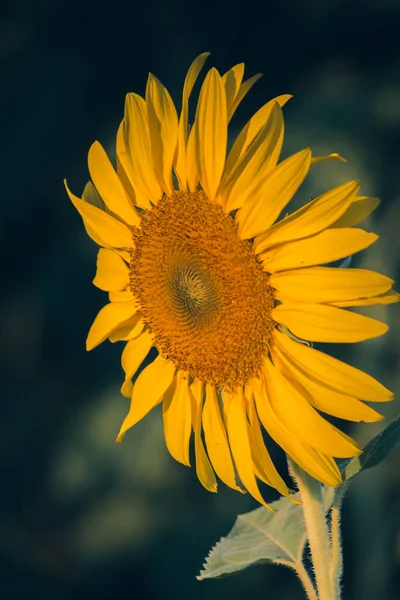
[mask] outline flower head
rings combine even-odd
[[[377,199],[357,196],[358,183],[354,180],[330,190],[290,215],[279,218],[315,162],[340,156],[315,157],[308,148],[278,163],[283,139],[282,108],[291,96],[283,94],[261,107],[243,128],[227,155],[228,122],[258,76],[243,82],[244,65],[236,65],[222,77],[214,67],[207,73],[201,88],[194,122],[189,132],[188,104],[192,89],[208,55],[203,53],[192,64],[185,79],[180,117],[166,88],[150,74],[144,99],[136,94],[127,94],[124,118],[118,131],[116,143],[116,171],[99,142],[92,144],[88,159],[91,179],[80,199],[67,190],[91,238],[100,246],[94,285],[109,293],[109,303],[99,312],[88,334],[88,351],[107,339],[125,342],[121,363],[126,376],[121,391],[132,402],[117,439],[121,442],[125,432],[161,402],[166,442],[172,457],[189,466],[189,442],[193,431],[197,475],[207,490],[217,491],[217,476],[231,488],[247,490],[263,504],[257,478],[287,495],[288,489],[272,463],[264,442],[261,425],[295,462],[320,481],[336,487],[342,480],[334,458],[356,456],[361,450],[354,441],[324,419],[320,412],[354,421],[377,421],[382,417],[362,400],[380,402],[392,399],[392,393],[367,374],[311,347],[308,342],[356,342],[382,335],[387,329],[386,324],[345,309],[349,307],[396,302],[399,296],[391,290],[392,279],[372,271],[324,266],[364,249],[377,240],[376,235],[355,227],[377,206]],[[133,379],[153,346],[158,355]]]

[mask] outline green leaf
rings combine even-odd
[[[217,577],[238,571],[260,562],[274,562],[286,564],[294,567],[301,559],[306,539],[306,531],[301,509],[299,505],[286,498],[281,499],[270,504],[276,512],[271,511],[264,507],[259,508],[243,515],[239,515],[231,532],[219,541],[210,552],[203,569],[197,578],[200,580]],[[298,499],[296,494],[293,499]]]
[[[362,454],[350,460],[345,466],[343,471],[344,479],[347,480],[363,470],[376,466],[385,459],[388,455],[400,442],[400,416],[388,424],[382,431],[369,442],[365,446]]]

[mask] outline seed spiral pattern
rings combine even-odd
[[[225,214],[220,206],[210,201],[202,191],[192,193],[176,192],[170,197],[165,196],[142,217],[141,227],[133,228],[133,248],[131,254],[130,283],[132,291],[140,305],[144,321],[161,355],[172,360],[179,370],[187,371],[191,377],[216,386],[234,387],[243,384],[260,373],[263,362],[272,344],[274,327],[271,314],[274,303],[274,291],[268,284],[268,276],[262,269],[251,249],[251,242],[240,240],[233,218]]]

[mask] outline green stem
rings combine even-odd
[[[341,539],[341,507],[345,491],[345,486],[343,485],[340,489],[336,491],[334,500],[331,511],[331,534],[332,556],[332,561],[330,571],[330,575],[333,594],[333,598],[338,599],[340,598],[341,584],[341,580],[343,569],[342,544]]]
[[[294,570],[298,576],[307,594],[309,600],[318,600],[317,594],[313,584],[302,562],[296,562],[296,563],[282,559],[276,559],[273,563],[286,566]]]
[[[329,532],[324,510],[320,484],[314,479],[306,473],[297,465],[289,460],[290,471],[297,484],[299,490],[303,513],[307,531],[308,539],[317,587],[319,600],[336,600],[332,592],[332,587],[329,570],[329,566],[331,561],[331,554]]]
[[[302,584],[307,595],[309,600],[319,600],[315,589],[313,583],[312,583],[304,566],[301,562],[297,567],[296,572],[301,581]]]

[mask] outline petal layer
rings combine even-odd
[[[171,195],[173,190],[172,179],[172,165],[177,143],[178,129],[178,118],[174,104],[169,93],[159,80],[151,74],[149,74],[146,90],[146,102],[150,141],[153,160],[153,166],[155,175],[160,186],[166,194]]]
[[[297,364],[308,376],[313,378],[323,386],[354,397],[369,401],[382,402],[393,399],[393,393],[368,374],[324,353],[292,340],[284,333],[275,330],[275,342],[284,355]]]
[[[164,396],[163,403],[163,418],[165,438],[168,450],[175,459],[185,465],[190,466],[189,455],[189,442],[191,431],[191,400],[189,392],[188,377],[187,373],[179,371],[176,377],[176,385],[171,388]]]
[[[238,160],[253,142],[268,120],[275,103],[282,107],[292,96],[287,94],[276,97],[267,103],[254,114],[241,131],[234,142],[226,161],[223,178],[229,177]],[[278,155],[275,159],[278,160]]]
[[[164,359],[160,356],[156,356],[158,357],[144,369],[138,377],[133,387],[130,410],[122,425],[117,438],[118,443],[122,441],[125,432],[139,421],[153,408],[160,403],[164,394],[173,382],[175,374],[175,367],[171,361]]]
[[[161,188],[158,182],[154,171],[148,130],[146,104],[143,98],[136,94],[131,93],[126,96],[123,134],[126,150],[127,163],[133,183],[140,191],[146,199],[156,203],[161,196]]]
[[[255,464],[255,474],[265,483],[275,488],[284,496],[289,496],[289,492],[285,483],[277,471],[271,459],[264,442],[259,421],[256,411],[254,400],[254,394],[251,389],[247,399],[248,403],[248,412],[250,423],[250,428],[249,437],[252,450],[253,459]],[[246,388],[251,387],[251,381]]]
[[[290,299],[302,302],[327,302],[354,300],[382,294],[391,288],[393,280],[388,277],[375,272],[363,269],[322,267],[310,267],[303,269],[289,270],[272,274],[269,279],[270,285],[277,290],[277,296],[278,300]]]
[[[225,210],[227,213],[243,206],[246,201],[252,198],[256,193],[271,168],[275,164],[280,151],[281,144],[283,139],[283,121],[282,110],[276,102],[264,127],[260,130],[259,135],[240,157],[229,175],[224,182],[219,193],[225,205]]]
[[[260,256],[265,270],[270,273],[280,271],[329,263],[357,253],[375,242],[379,238],[376,234],[366,232],[360,229],[347,228],[345,229],[327,229],[313,236],[300,240],[284,243],[269,249]]]
[[[275,413],[284,426],[288,429],[299,439],[325,454],[343,458],[358,455],[361,451],[350,438],[346,436],[317,413],[292,381],[284,376],[278,368],[267,358],[264,368],[264,373],[270,393],[270,401]]]
[[[132,238],[131,233],[128,227],[107,213],[72,194],[67,185],[66,180],[64,182],[67,192],[73,204],[80,214],[83,220],[85,228],[89,236],[98,244],[110,247],[119,248],[130,248],[132,245]]]
[[[232,459],[227,437],[224,423],[223,423],[216,393],[215,387],[207,384],[206,389],[206,397],[203,409],[203,426],[207,450],[212,466],[219,477],[225,484],[234,489],[242,491],[236,482]]]
[[[312,406],[321,411],[339,418],[357,422],[363,421],[368,422],[374,422],[383,419],[382,415],[361,401],[351,396],[340,393],[319,383],[311,376],[306,373],[296,362],[286,355],[283,354],[279,348],[275,347],[273,354],[273,361],[286,378],[291,380],[297,384],[301,389],[305,390],[305,395]]]
[[[384,305],[396,303],[400,301],[400,294],[392,290],[384,294],[367,298],[361,298],[356,300],[352,300],[331,302],[329,303],[335,306],[343,307],[368,306],[380,304]]]
[[[203,188],[209,198],[213,200],[219,185],[225,162],[227,142],[227,111],[225,91],[220,75],[216,69],[212,68],[208,73],[201,88],[196,116],[198,131],[198,145],[201,175],[200,180]]]
[[[132,391],[130,386],[131,380],[134,376],[142,363],[145,359],[153,345],[153,340],[148,332],[144,331],[137,337],[131,340],[126,344],[121,356],[121,361],[122,367],[125,373],[125,381],[122,387],[121,393],[129,397],[128,390]]]
[[[116,253],[109,249],[101,248],[98,253],[97,262],[97,269],[93,284],[104,291],[117,291],[125,289],[129,283],[129,270],[125,263]]]
[[[192,404],[193,425],[195,441],[196,473],[201,483],[209,492],[217,492],[217,481],[211,464],[205,450],[202,438],[202,415],[203,407],[204,385],[200,380],[196,380],[190,385],[190,390],[192,397]]]
[[[264,252],[268,247],[285,242],[305,238],[320,232],[328,227],[340,217],[348,208],[356,195],[359,185],[357,181],[352,181],[335,188],[327,192],[278,222],[265,233],[257,238],[254,243],[254,249],[257,254]]]
[[[227,418],[227,428],[231,449],[240,480],[253,497],[265,506],[269,508],[262,496],[259,490],[254,473],[249,437],[245,404],[242,388],[238,388],[229,397],[225,396],[224,402],[229,403],[226,408]]]
[[[174,160],[174,168],[179,182],[180,190],[187,191],[187,150],[188,128],[188,105],[190,96],[199,74],[209,54],[210,53],[206,52],[198,56],[191,65],[186,76],[183,89],[182,100],[182,107],[179,120],[177,148]]]
[[[315,478],[329,486],[336,487],[342,483],[340,472],[335,462],[331,456],[319,452],[308,444],[300,441],[279,419],[274,410],[269,397],[269,390],[266,386],[265,380],[254,385],[254,396],[258,415],[265,429],[275,441],[292,459],[306,471]]]
[[[297,337],[313,342],[336,343],[354,343],[380,336],[387,332],[388,326],[380,321],[336,307],[320,304],[313,304],[298,302],[285,302],[273,309],[272,316],[275,321],[285,326]]]
[[[364,221],[380,204],[380,199],[376,197],[369,197],[362,196],[356,197],[341,217],[330,226],[333,227],[352,227]]]
[[[89,331],[86,342],[86,349],[90,351],[105,340],[117,327],[133,316],[136,312],[137,308],[134,304],[128,303],[110,303],[102,308],[97,315]]]
[[[95,141],[92,145],[88,154],[88,165],[91,178],[96,188],[103,200],[109,210],[118,216],[129,225],[139,226],[140,222],[139,216],[128,198],[120,180],[111,163],[105,151],[99,142]]]
[[[308,173],[310,165],[311,152],[308,148],[282,161],[278,166],[269,173],[252,197],[238,211],[236,215],[236,221],[238,225],[238,232],[241,239],[250,239],[266,231],[274,222],[298,189]]]

